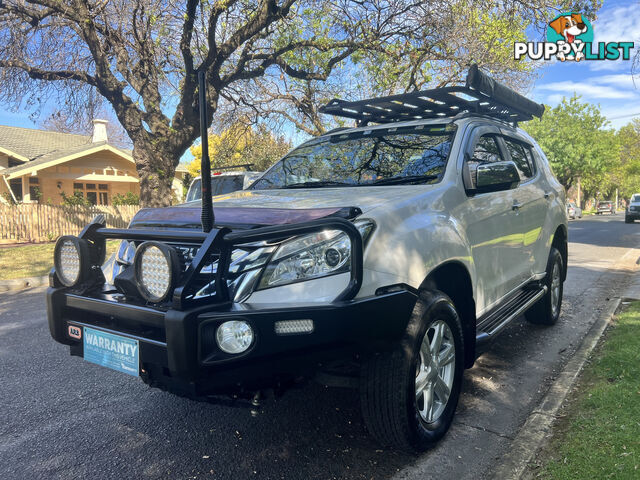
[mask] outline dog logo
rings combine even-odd
[[[594,33],[591,23],[585,15],[574,12],[566,12],[557,16],[548,23],[545,42],[514,42],[514,59],[519,60],[526,58],[533,60],[543,60],[548,61],[555,58],[563,62],[568,61],[621,60],[631,60],[631,51],[635,45],[633,41],[604,42],[594,42]]]
[[[569,44],[571,53],[565,54],[564,50],[560,47],[557,57],[560,61],[571,60],[579,61],[585,58],[585,54],[582,50],[584,46],[578,44],[593,43],[593,31],[590,23],[586,17],[581,14],[575,13],[566,13],[560,15],[550,22],[547,31],[547,41],[554,42],[560,44]]]

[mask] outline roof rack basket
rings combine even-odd
[[[378,124],[426,119],[451,117],[466,112],[488,116],[508,122],[529,121],[535,116],[540,118],[544,111],[544,106],[526,98],[508,87],[501,84],[479,70],[478,65],[472,65],[468,72],[465,86],[445,87],[352,102],[334,99],[319,110],[323,113],[357,120],[358,126],[365,126],[370,123]]]

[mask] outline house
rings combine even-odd
[[[131,150],[119,148],[108,142],[106,120],[94,120],[93,136],[87,136],[0,125],[0,199],[0,203],[41,203],[62,204],[64,195],[70,196],[77,192],[93,204],[110,205],[115,194],[139,193],[139,180]],[[182,199],[182,180],[187,173],[184,167],[178,166],[173,186],[178,199]]]

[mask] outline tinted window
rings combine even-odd
[[[214,176],[211,181],[212,195],[214,196],[233,192],[239,190],[243,190],[243,185],[244,175],[225,175],[223,176]]]
[[[504,138],[505,143],[513,161],[516,165],[523,181],[533,177],[533,170],[530,161],[530,155],[529,148],[520,143],[507,138]]]
[[[251,189],[287,188],[293,185],[321,182],[335,182],[344,186],[373,185],[377,182],[408,177],[421,176],[434,177],[431,181],[437,181],[445,168],[455,130],[450,126],[438,125],[361,131],[350,134],[325,136],[309,141],[294,150],[276,164],[253,185]]]
[[[503,160],[496,139],[493,135],[484,135],[479,140],[476,146],[473,154],[472,161],[479,163],[491,163],[498,162]]]

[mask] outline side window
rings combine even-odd
[[[512,140],[508,138],[504,138],[505,143],[513,161],[516,165],[520,174],[522,181],[525,181],[531,178],[535,173],[531,162],[532,156],[529,148],[521,143]]]
[[[471,161],[478,164],[498,162],[503,160],[496,139],[494,135],[483,135],[479,140],[475,148]]]

